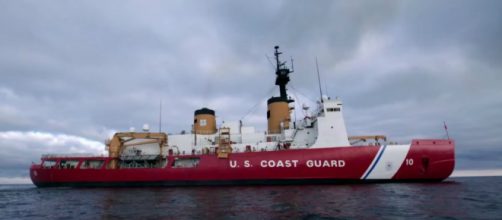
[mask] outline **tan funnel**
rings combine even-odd
[[[217,132],[216,126],[215,111],[207,108],[203,108],[196,110],[194,114],[194,133],[197,134],[213,134]]]
[[[281,133],[281,123],[283,129],[287,129],[289,128],[290,120],[290,114],[289,110],[288,101],[279,97],[273,97],[268,100],[268,109],[267,113],[268,125],[268,133],[270,134],[274,134]]]

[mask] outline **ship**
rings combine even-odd
[[[275,46],[275,85],[279,87],[279,96],[273,96],[267,100],[267,128],[265,132],[258,131],[252,126],[245,126],[242,121],[217,123],[215,110],[203,107],[194,111],[194,118],[191,131],[177,134],[170,134],[163,132],[151,132],[146,124],[141,131],[118,132],[105,142],[108,155],[64,155],[50,154],[42,155],[40,163],[32,163],[30,170],[31,181],[38,187],[70,186],[74,187],[167,186],[208,185],[313,184],[362,183],[385,182],[439,182],[449,177],[455,166],[455,141],[449,138],[433,139],[413,139],[404,144],[390,141],[383,135],[348,136],[343,115],[343,102],[338,98],[331,98],[322,94],[316,104],[315,110],[310,111],[308,106],[304,105],[299,109],[305,113],[303,118],[291,120],[291,116],[295,110],[295,101],[288,95],[286,86],[290,80],[289,74],[293,72],[280,58],[279,46]]]

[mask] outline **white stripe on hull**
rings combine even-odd
[[[366,178],[371,171],[374,167],[376,162],[380,159],[383,149],[384,151],[384,146],[380,146],[380,147],[377,153],[367,169],[361,177],[361,179],[366,179]]]
[[[360,179],[390,179],[397,173],[410,149],[410,144],[406,145],[391,145],[381,146],[378,152],[370,165],[366,171]]]

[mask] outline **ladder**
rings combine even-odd
[[[218,145],[217,154],[218,158],[226,159],[231,152],[232,152],[230,136],[230,128],[224,127],[223,127],[219,129],[219,141]]]

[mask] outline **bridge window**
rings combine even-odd
[[[327,108],[327,111],[330,112],[339,112],[340,110],[340,108]]]

